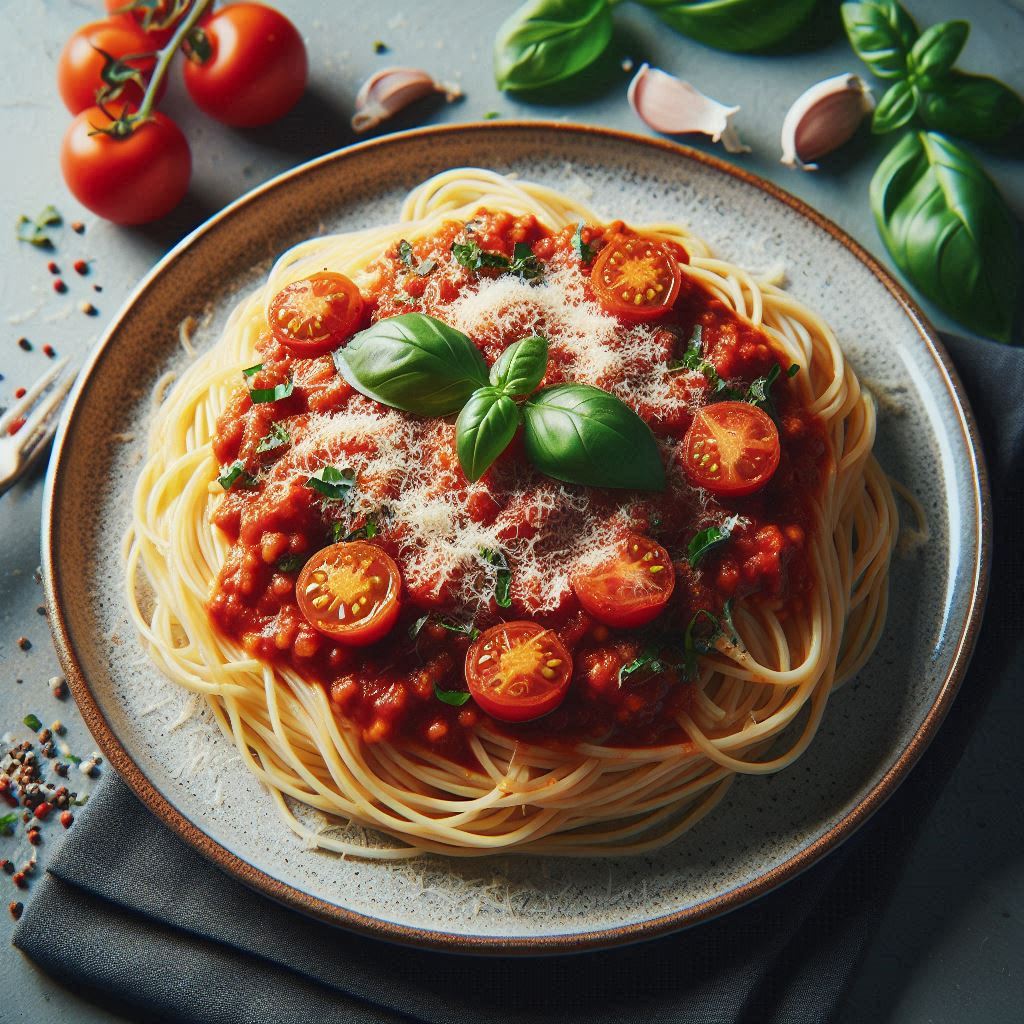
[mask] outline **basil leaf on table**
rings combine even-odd
[[[916,112],[918,103],[918,94],[912,85],[906,80],[895,81],[882,97],[874,111],[871,128],[874,134],[883,134],[896,130],[909,122]]]
[[[494,58],[495,78],[499,89],[516,91],[546,87],[575,75],[599,58],[611,41],[613,30],[611,10],[607,0],[530,0],[511,15],[499,28],[495,43]]]
[[[931,26],[923,32],[913,45],[907,59],[907,70],[913,78],[920,79],[925,75],[933,78],[943,76],[950,71],[961,52],[969,35],[970,27],[966,21],[948,21]]]
[[[490,372],[490,384],[505,394],[514,397],[526,395],[533,391],[540,383],[545,373],[548,359],[548,344],[546,339],[540,336],[531,336],[522,339],[509,346],[492,366]]]
[[[908,57],[918,37],[918,30],[912,19],[895,0],[870,0],[862,3],[843,3],[840,9],[847,37],[857,56],[880,78],[896,78],[906,76]]]
[[[808,19],[817,4],[817,0],[712,0],[639,0],[642,5],[654,11],[658,18],[680,33],[714,48],[732,52],[745,52],[766,49],[787,38]]]
[[[460,463],[467,478],[471,481],[478,480],[513,439],[521,419],[519,410],[513,399],[495,387],[484,387],[475,391],[460,413],[456,423],[456,448]]]
[[[908,133],[888,154],[877,169],[870,186],[871,203],[881,237],[895,263],[921,291],[957,321],[989,337],[1009,343],[1022,269],[1013,215],[992,181],[973,157],[940,133]]]
[[[918,113],[925,126],[930,129],[981,143],[998,143],[1006,140],[1024,118],[1024,103],[1015,92],[996,79],[954,71],[921,93],[918,105]]]
[[[488,385],[488,368],[478,349],[465,334],[426,314],[407,313],[381,320],[355,335],[346,346],[335,351],[333,357],[337,370],[354,389],[386,405],[421,416],[446,415],[460,410],[475,390]]]
[[[657,444],[649,428],[635,412],[613,395],[595,387],[579,384],[561,384],[536,392],[521,408],[524,422],[524,442],[527,458],[544,474],[564,482],[596,487],[662,490],[665,486],[664,470]]]

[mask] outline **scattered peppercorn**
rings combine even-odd
[[[81,275],[86,275],[89,270],[88,262],[82,259],[79,259],[74,262],[73,267],[76,272]]]
[[[12,880],[15,885],[20,888],[27,888],[26,876],[24,871],[17,871],[12,875]]]
[[[68,775],[68,766],[66,762],[56,761],[53,766],[56,773],[65,779]]]
[[[48,271],[52,274],[59,274],[60,270],[58,264],[54,261],[48,261],[47,267]]]
[[[19,387],[15,389],[14,395],[15,399],[19,399],[24,397],[28,390],[24,387]]]
[[[19,648],[23,651],[27,651],[31,649],[32,645],[30,640],[24,636],[19,636],[16,641]]]
[[[56,351],[51,344],[48,343],[43,345],[42,350],[46,356],[53,359],[56,355]]]
[[[24,906],[22,902],[18,901],[12,901],[9,905],[9,910],[11,915],[15,921],[19,920],[23,914]]]
[[[380,39],[374,41],[373,45],[373,49],[376,54],[386,53],[389,49],[387,45]]]
[[[5,857],[0,863],[0,867],[7,875],[13,874],[15,869],[14,863]]]
[[[56,278],[53,283],[53,290],[59,294],[67,293],[68,289],[68,285],[60,278]]]
[[[68,690],[64,676],[54,676],[48,681],[53,695],[57,699],[62,700],[66,698]],[[53,728],[59,735],[63,735],[63,731]]]
[[[103,290],[102,286],[98,284],[94,284],[93,286],[93,290],[98,293],[101,293]]]
[[[18,340],[18,344],[21,349],[25,351],[31,351],[32,347],[31,343],[27,337],[22,336]]]
[[[66,829],[70,827],[74,820],[73,814],[70,811],[64,810],[60,816],[60,824]]]
[[[82,313],[88,316],[94,316],[98,314],[98,310],[91,302],[83,301],[79,307]]]
[[[77,234],[83,234],[85,231],[85,223],[78,221],[73,221],[70,226],[73,231]]]
[[[60,720],[55,720],[50,727],[51,730],[58,735],[63,736],[66,732],[66,728]]]

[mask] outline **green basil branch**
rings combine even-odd
[[[426,314],[410,313],[382,320],[357,335],[333,356],[338,371],[356,390],[386,405],[424,417],[459,413],[456,425],[456,450],[467,479],[478,480],[506,448],[522,425],[526,455],[541,473],[563,482],[598,487],[661,490],[666,484],[659,449],[650,429],[631,408],[609,392],[583,384],[564,384],[536,390],[545,375],[549,349],[545,338],[529,336],[508,347],[489,370],[469,337]]]
[[[612,8],[618,0],[531,0],[515,11],[499,28],[494,47],[494,73],[499,89],[514,91],[545,88],[576,75],[594,63],[607,49],[613,36]],[[672,29],[709,46],[728,51],[739,52],[767,49],[786,38],[808,19],[818,0],[637,0]]]

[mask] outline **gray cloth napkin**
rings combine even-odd
[[[409,1020],[445,1024],[558,1021],[562,1024],[657,1024],[687,1020],[706,1024],[819,1022],[830,1018],[886,906],[918,827],[955,765],[975,719],[996,685],[1024,673],[1024,646],[1015,625],[1024,618],[1022,545],[1012,519],[1024,499],[1024,408],[1024,353],[977,340],[946,339],[979,420],[989,460],[995,503],[995,554],[989,606],[971,673],[940,735],[900,790],[863,830],[816,867],[750,906],[682,934],[619,950],[543,959],[465,957],[418,951],[362,938],[310,920],[250,891],[206,861],[151,816],[118,778],[105,779],[55,853],[15,933],[15,944],[45,970],[101,1003],[138,1020],[252,1024],[342,1020],[361,1024]]]

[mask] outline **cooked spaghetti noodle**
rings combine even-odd
[[[799,368],[784,392],[820,439],[814,481],[793,499],[804,521],[799,559],[806,580],[792,593],[753,592],[734,601],[730,625],[709,638],[691,679],[674,679],[671,689],[687,698],[664,703],[661,732],[556,736],[470,714],[460,730],[454,708],[436,729],[460,732],[460,754],[399,731],[392,734],[344,711],[344,702],[322,672],[302,671],[301,631],[286,634],[273,657],[243,629],[225,630],[210,614],[218,579],[248,564],[237,547],[238,529],[222,529],[222,434],[234,408],[248,408],[240,373],[263,356],[270,302],[286,285],[328,268],[377,296],[377,314],[401,311],[407,299],[396,288],[395,246],[404,239],[415,249],[494,210],[566,239],[577,224],[601,225],[593,211],[551,189],[478,170],[459,169],[439,174],[409,194],[396,224],[308,240],[281,256],[263,286],[236,307],[218,343],[192,361],[155,412],[126,540],[127,590],[135,623],[154,662],[172,681],[204,697],[223,731],[271,794],[289,827],[312,846],[370,858],[402,859],[428,851],[463,857],[499,852],[611,856],[649,852],[677,838],[715,807],[738,775],[773,773],[796,761],[815,735],[831,693],[861,668],[878,642],[886,616],[888,566],[898,527],[892,489],[874,457],[875,410],[824,321],[779,288],[711,255],[706,245],[675,224],[646,224],[637,233],[685,249],[684,285],[724,311],[719,320],[768,339],[774,360]],[[292,473],[325,465],[338,432],[370,436],[373,450],[362,458],[349,446],[359,485],[372,493],[376,458],[399,480],[391,513],[410,539],[399,560],[415,601],[462,556],[459,535],[478,547],[495,536],[472,517],[451,519],[452,494],[433,495],[449,519],[402,525],[421,496],[424,428],[400,413],[359,408],[305,412],[292,427]],[[553,580],[515,598],[528,611],[549,615],[580,565],[592,564],[610,540],[602,525],[639,508],[633,495],[621,494],[598,522],[586,489],[538,484],[540,539],[506,544],[515,587],[546,566]],[[557,329],[560,305],[573,304],[551,284],[487,278],[443,299],[445,268],[433,276],[427,270],[422,298],[442,320],[448,311],[476,339],[518,303],[534,304]],[[673,407],[658,392],[675,367],[639,380],[629,344],[648,344],[653,334],[621,331],[629,364],[612,376],[625,401],[645,407],[648,421],[692,415],[690,391]],[[598,348],[575,353],[572,344],[593,336],[588,321],[579,337],[563,323],[563,363],[577,378],[597,382],[612,356]],[[447,592],[445,611],[493,620],[494,604],[475,599],[483,570],[475,564]],[[311,825],[296,803],[321,811],[328,822],[354,822],[377,831],[378,839],[368,845]],[[543,524],[564,512],[579,538],[578,550],[545,540]],[[296,389],[335,386],[296,365]],[[439,424],[430,451],[442,451],[451,425]],[[686,578],[694,594],[704,578],[696,568]],[[405,643],[406,626],[380,647]],[[460,673],[438,656],[449,682]],[[667,434],[662,449],[670,455],[675,441]],[[769,557],[758,549],[750,565]]]

